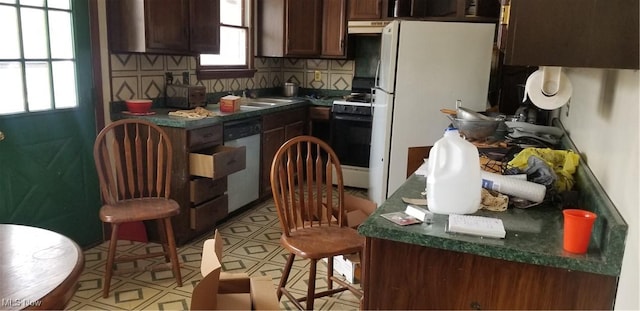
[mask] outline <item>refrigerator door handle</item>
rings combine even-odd
[[[374,111],[375,93],[378,88],[377,86],[370,89],[370,97],[371,99],[369,103],[370,103],[370,105],[372,116]]]
[[[381,65],[381,59],[379,59],[377,63],[376,71],[375,76],[374,84],[376,89],[379,88],[379,73]]]

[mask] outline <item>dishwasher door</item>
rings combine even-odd
[[[228,211],[230,213],[258,199],[259,198],[260,166],[260,147],[261,143],[258,125],[256,134],[256,128],[254,124],[253,130],[247,130],[245,122],[240,130],[244,134],[236,135],[236,137],[224,142],[225,146],[235,147],[246,146],[246,168],[233,174],[228,175]],[[231,137],[224,134],[227,138]],[[248,136],[244,135],[251,134]]]

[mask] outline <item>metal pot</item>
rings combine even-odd
[[[298,94],[298,88],[299,88],[297,84],[293,82],[285,82],[283,86],[283,95],[287,97],[296,97]]]
[[[504,122],[501,118],[495,118],[492,120],[472,120],[457,118],[450,115],[448,116],[453,124],[466,138],[474,140],[481,140],[486,138],[495,134],[497,129],[500,124]]]

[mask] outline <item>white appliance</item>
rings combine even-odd
[[[479,111],[486,109],[495,28],[493,24],[477,23],[413,21],[392,21],[383,29],[381,47],[381,59],[377,75],[377,84],[374,102],[369,175],[369,198],[379,205],[395,192],[406,179],[407,155],[409,147],[420,146],[432,146],[443,134],[450,121],[439,109],[444,108],[455,109],[456,100],[461,100],[464,107]]]
[[[249,119],[247,120],[225,122],[223,129],[224,145],[231,147],[246,146],[246,165],[245,169],[231,174],[227,176],[228,202],[228,212],[230,213],[258,199],[259,198],[260,162],[260,143],[261,123],[259,119]]]

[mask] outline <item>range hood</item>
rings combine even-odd
[[[348,34],[381,34],[384,27],[392,21],[388,21],[376,20],[374,21],[348,21]]]

